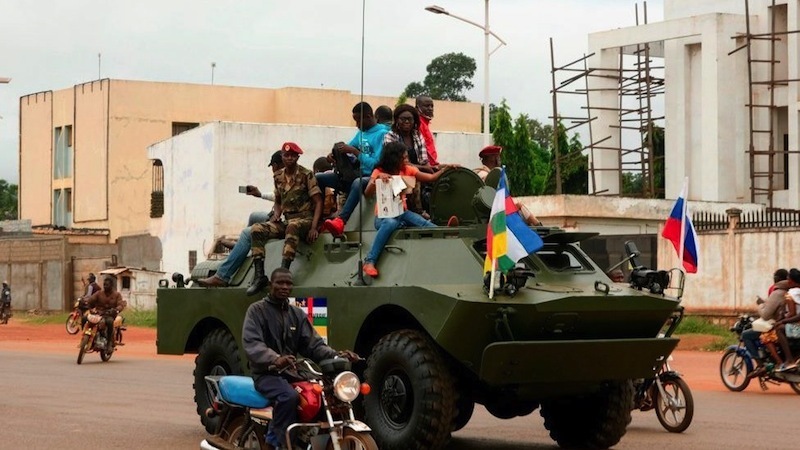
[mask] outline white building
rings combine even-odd
[[[189,260],[203,261],[211,251],[216,238],[224,235],[238,237],[251,211],[268,211],[273,207],[271,202],[239,193],[238,187],[247,184],[258,186],[262,192],[272,191],[273,184],[272,173],[267,165],[272,154],[286,141],[295,142],[304,150],[298,163],[311,170],[314,160],[329,153],[334,142],[348,141],[354,136],[355,128],[348,127],[212,122],[148,147],[148,158],[161,161],[163,169],[163,188],[164,208],[163,217],[151,219],[150,234],[159,238],[162,244],[162,270],[170,273],[178,271],[187,275],[190,265]],[[483,136],[478,133],[441,132],[436,134],[439,160],[472,168],[481,165],[476,153],[483,147]]]
[[[689,198],[693,200],[745,203],[752,202],[776,207],[797,209],[800,204],[800,155],[788,152],[800,150],[800,96],[799,35],[790,31],[800,29],[800,2],[796,0],[777,0],[775,10],[771,8],[772,0],[749,0],[750,21],[745,17],[745,0],[665,0],[664,21],[590,34],[588,51],[595,54],[590,61],[590,67],[613,70],[619,67],[620,55],[638,44],[653,43],[654,50],[663,47],[665,70],[665,134],[666,198],[677,198],[686,176],[689,180]],[[589,77],[591,113],[599,118],[591,123],[595,139],[611,136],[603,145],[607,147],[620,147],[618,125],[618,82],[612,78]],[[619,151],[595,149],[596,185],[589,191],[619,193]],[[750,128],[751,79],[752,84],[753,124]],[[748,64],[748,42],[752,43],[750,48],[752,64]],[[754,152],[748,153],[752,134]],[[777,40],[763,39],[771,32]],[[751,39],[746,39],[748,21]],[[770,155],[770,136],[774,153]]]

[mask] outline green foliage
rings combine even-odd
[[[653,125],[652,133],[653,159],[653,171],[654,193],[652,193],[649,184],[649,180],[646,180],[641,172],[623,172],[622,177],[622,194],[632,196],[641,196],[647,198],[659,198],[663,199],[665,196],[665,173],[664,156],[665,152],[664,129],[654,124]],[[646,134],[643,139],[643,147],[647,148],[649,136]]]
[[[473,87],[472,79],[476,69],[476,64],[474,59],[461,53],[447,53],[434,58],[426,68],[427,74],[423,82],[411,82],[402,93],[408,98],[412,98],[425,93],[435,100],[467,101],[463,93]]]
[[[17,219],[18,215],[17,207],[18,205],[18,186],[15,184],[9,184],[5,179],[0,179],[0,220],[12,220]]]
[[[558,129],[558,156],[560,160],[561,181],[562,187],[561,194],[587,195],[588,191],[588,156],[583,154],[583,146],[577,134],[573,134],[571,138],[567,136],[566,129],[559,120]],[[551,165],[553,169],[547,182],[546,194],[557,194],[557,187],[556,178],[557,174],[555,170],[556,158],[554,151],[551,155]]]
[[[515,196],[539,195],[543,193],[546,181],[549,176],[549,163],[550,157],[548,152],[531,139],[529,124],[531,120],[527,115],[520,115],[513,123],[507,103],[504,99],[500,106],[489,112],[493,115],[492,130],[495,144],[503,147],[501,158],[502,162],[506,167],[506,173],[508,180],[510,192]]]
[[[399,96],[397,101],[395,105],[395,108],[408,102],[408,96],[404,93],[403,93]]]
[[[735,336],[727,327],[715,324],[703,317],[691,316],[685,316],[673,334],[679,335],[684,334],[705,334],[726,337]]]
[[[529,119],[528,124],[530,134],[533,141],[542,149],[548,151],[552,148],[553,140],[553,129],[551,124],[542,124],[538,119]]]

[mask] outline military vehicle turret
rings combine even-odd
[[[358,276],[358,263],[374,240],[373,203],[366,199],[348,223],[344,240],[325,234],[312,245],[301,245],[293,267],[296,299],[309,310],[309,317],[334,348],[354,350],[368,360],[362,370],[373,391],[363,400],[363,414],[382,450],[439,449],[446,445],[452,432],[466,426],[477,402],[498,418],[525,416],[539,408],[552,438],[564,447],[607,448],[619,442],[630,422],[633,394],[632,379],[652,377],[658,359],[671,353],[678,339],[658,337],[659,331],[679,306],[679,299],[664,294],[670,273],[645,270],[629,284],[614,283],[579,246],[580,241],[596,235],[543,227],[535,228],[545,243],[542,249],[520,261],[520,266],[500,281],[496,297],[489,299],[483,273],[487,222],[498,174],[485,185],[473,172],[460,168],[443,176],[434,186],[430,199],[431,219],[441,227],[397,230],[379,261],[380,275],[376,280]],[[201,415],[210,403],[203,378],[206,374],[247,374],[246,359],[240,344],[244,311],[257,298],[244,295],[253,274],[248,259],[227,288],[186,287],[178,276],[179,287],[158,289],[158,353],[163,354],[197,353],[194,374],[195,402],[204,423],[210,420]],[[280,265],[282,240],[267,243],[266,273]],[[221,262],[205,261],[192,270],[191,281],[211,275]],[[452,214],[459,218],[459,227],[443,226]]]

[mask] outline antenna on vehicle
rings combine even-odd
[[[358,201],[359,211],[359,221],[358,225],[359,247],[359,252],[358,265],[355,286],[366,286],[367,284],[363,274],[363,226],[363,201]],[[362,0],[362,20],[361,43],[361,68],[360,91],[360,104],[364,102],[364,77],[365,45],[365,18],[366,0]],[[363,131],[362,127],[364,114],[363,104],[360,110],[360,118],[358,134],[360,146],[360,150],[363,150]],[[360,173],[358,178],[360,186],[362,183],[362,177]],[[363,193],[358,194],[363,196]]]

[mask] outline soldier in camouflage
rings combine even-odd
[[[255,224],[251,227],[252,243],[251,251],[254,258],[255,277],[246,295],[255,295],[265,288],[269,281],[264,272],[265,245],[269,239],[285,238],[282,267],[288,269],[294,259],[299,240],[303,235],[307,243],[312,243],[318,238],[318,226],[322,210],[322,195],[315,178],[311,171],[297,164],[298,158],[304,151],[294,142],[285,142],[280,150],[285,167],[274,174],[275,190],[275,203],[273,216],[266,222]],[[286,223],[281,222],[281,216],[285,217]]]

